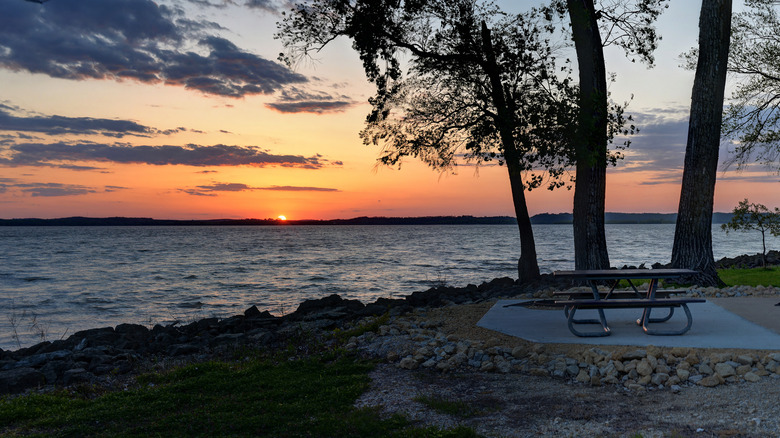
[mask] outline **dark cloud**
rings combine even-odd
[[[0,109],[0,131],[11,131],[34,132],[50,135],[72,134],[89,135],[101,135],[120,138],[126,135],[147,136],[158,133],[163,134],[169,134],[177,132],[177,130],[159,131],[132,121],[84,117],[68,117],[55,115],[47,116],[20,116],[14,115],[7,111]],[[27,139],[33,138],[19,133],[18,138]]]
[[[53,197],[70,196],[83,195],[98,192],[94,188],[78,185],[55,183],[20,183],[13,186],[18,188],[23,192],[28,193],[34,197]]]
[[[7,0],[0,2],[0,68],[47,75],[52,77],[76,80],[92,79],[119,80],[129,79],[147,83],[161,83],[176,85],[206,93],[232,97],[272,93],[289,84],[306,82],[306,78],[280,64],[242,50],[226,39],[206,33],[220,27],[215,23],[185,19],[179,9],[157,4],[150,0],[61,0],[49,2],[42,6],[28,2]],[[194,45],[200,50],[192,51]]]
[[[273,13],[277,13],[285,9],[289,9],[293,6],[293,2],[282,0],[208,0],[186,0],[200,7],[207,7],[224,8],[230,5],[244,6],[250,8]]]
[[[241,183],[215,183],[208,185],[201,185],[194,188],[186,189],[180,189],[180,191],[193,195],[200,196],[216,196],[216,192],[230,192],[253,191],[282,191],[305,192],[339,192],[340,190],[332,188],[297,186],[280,186],[258,187],[254,187]]]
[[[612,172],[627,172],[650,171],[655,175],[643,181],[642,185],[673,184],[681,184],[688,132],[688,109],[671,108],[652,110],[653,112],[634,114],[635,123],[640,129],[639,133],[630,137],[631,143],[625,157]],[[723,141],[720,146],[719,156],[722,164],[718,177],[718,181],[778,182],[778,177],[767,172],[761,172],[753,168],[747,169],[743,172],[738,172],[734,169],[727,169],[725,165],[729,158],[732,145],[727,141]]]
[[[355,105],[355,102],[349,101],[347,96],[342,95],[338,96],[333,96],[322,91],[314,92],[302,90],[296,87],[290,87],[287,89],[283,90],[276,102],[265,105],[268,107],[282,113],[313,113],[318,114],[343,111]]]
[[[105,186],[104,192],[112,192],[129,189],[128,187],[116,186]]]
[[[312,169],[318,169],[328,166],[340,166],[343,162],[329,160],[320,155],[308,157],[297,155],[278,155],[254,146],[233,146],[220,144],[208,146],[190,144],[186,146],[133,146],[125,144],[110,144],[84,143],[74,144],[59,142],[50,144],[38,143],[27,143],[11,145],[7,150],[6,158],[0,157],[0,165],[11,166],[54,166],[58,167],[76,162],[107,162],[127,164],[210,166],[238,166],[242,165],[262,167],[269,166],[279,166]]]

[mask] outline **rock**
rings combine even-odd
[[[499,355],[494,361],[497,370],[502,373],[507,373],[511,372],[512,367],[510,362],[507,361],[503,359],[503,358],[499,360]]]
[[[32,368],[36,368],[49,361],[66,358],[72,354],[70,351],[64,350],[59,350],[48,353],[36,354],[19,360],[12,368],[23,368],[27,367]]]
[[[647,354],[646,350],[638,349],[640,350],[635,350],[625,353],[621,356],[623,361],[638,360],[645,358]]]
[[[740,365],[740,366],[736,368],[736,374],[740,376],[744,376],[747,373],[752,371],[752,367],[749,365]]]
[[[725,363],[717,363],[714,368],[714,371],[719,375],[724,378],[735,375],[736,371],[734,367],[729,364]]]
[[[94,376],[83,368],[76,368],[74,369],[70,369],[64,372],[63,377],[63,385],[69,385],[90,381]]]
[[[761,380],[760,376],[752,372],[748,372],[743,375],[743,377],[746,381],[755,383]]]
[[[579,382],[582,383],[590,382],[591,378],[588,372],[584,369],[580,369],[575,379]]]
[[[719,385],[723,383],[723,379],[717,374],[712,374],[712,375],[702,378],[698,383],[699,385],[707,387],[714,387]]]
[[[495,365],[492,360],[487,359],[489,360],[485,360],[481,363],[480,370],[480,371],[484,372],[491,371],[495,369]]]
[[[36,387],[46,383],[46,377],[40,371],[27,367],[22,367],[4,371],[0,371],[0,393],[19,393],[27,389]]]
[[[149,332],[148,328],[142,325],[134,324],[120,324],[113,330],[117,333],[123,337],[129,338],[135,340],[144,339],[148,336]]]
[[[642,359],[637,365],[636,369],[637,373],[641,376],[648,376],[652,374],[653,370],[649,362],[646,359]]]
[[[407,356],[400,361],[398,365],[400,368],[412,370],[418,368],[419,364],[415,359],[410,356]]]
[[[167,354],[171,356],[178,356],[192,354],[199,352],[201,348],[197,345],[193,344],[174,344],[169,347],[166,351]]]
[[[738,355],[734,360],[740,364],[743,365],[747,365],[752,366],[754,362],[753,358],[751,356],[747,355]]]
[[[358,300],[344,300],[337,294],[333,294],[329,296],[314,300],[307,300],[300,304],[299,306],[293,314],[297,316],[308,315],[314,313],[320,313],[327,310],[333,310],[337,308],[344,308],[347,312],[340,312],[345,314],[362,310],[365,306]]]
[[[689,379],[690,373],[688,370],[678,368],[676,371],[677,376],[680,380],[681,381],[685,381]]]
[[[714,353],[710,354],[710,362],[715,364],[730,361],[732,360],[733,354],[731,353]]]
[[[434,359],[436,358],[430,358],[422,363],[421,366],[425,368],[430,368],[436,365],[437,363],[438,362]]]
[[[665,373],[658,373],[653,375],[651,379],[651,383],[656,386],[660,386],[667,382],[669,379],[669,375]]]

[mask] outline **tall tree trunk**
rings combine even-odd
[[[525,187],[522,177],[522,172],[516,165],[512,164],[507,160],[507,165],[514,206],[518,227],[520,237],[521,247],[520,257],[518,261],[518,278],[522,281],[528,281],[536,279],[540,277],[540,273],[538,265],[532,226],[525,196]]]
[[[717,276],[712,248],[712,219],[714,194],[718,161],[724,95],[730,39],[732,0],[703,0],[699,24],[699,55],[693,87],[689,126],[680,199],[671,262],[674,267],[693,269],[701,273],[694,281],[705,286],[718,286],[721,282]]]
[[[538,265],[532,228],[524,192],[525,186],[515,144],[514,129],[514,112],[505,96],[494,52],[489,30],[485,22],[482,22],[481,33],[483,48],[485,59],[483,67],[490,81],[491,89],[491,97],[496,108],[497,116],[496,122],[503,148],[509,176],[515,212],[517,219],[521,243],[521,255],[518,261],[518,277],[520,281],[530,281],[538,278],[540,274]]]
[[[575,269],[609,269],[609,260],[604,229],[606,186],[607,124],[607,96],[606,73],[602,42],[600,37],[594,4],[593,0],[567,0],[578,62],[580,85],[580,111],[578,123],[578,142],[575,146],[576,158],[576,180],[573,210],[573,220],[575,263]]]

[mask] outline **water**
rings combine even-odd
[[[347,298],[370,302],[380,297],[399,297],[443,283],[460,287],[504,276],[515,277],[519,240],[515,225],[460,226],[300,226],[272,227],[0,227],[0,348],[13,349],[39,342],[43,333],[48,341],[65,337],[79,330],[128,322],[148,325],[239,314],[252,305],[278,315],[293,312],[301,301],[335,293]],[[612,266],[666,263],[670,260],[674,225],[606,225],[607,238]],[[534,227],[541,272],[573,268],[572,228],[566,225],[542,225]],[[716,258],[761,252],[760,233],[727,233],[713,229],[713,247]],[[774,238],[767,243],[771,249],[780,248],[780,239]]]

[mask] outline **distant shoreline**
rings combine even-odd
[[[427,216],[425,217],[359,217],[348,219],[318,220],[245,219],[227,219],[181,220],[125,217],[92,218],[88,217],[73,217],[49,219],[30,218],[12,219],[0,219],[0,226],[285,226],[308,225],[513,225],[517,224],[516,218],[509,216],[490,216],[486,217],[464,216]],[[673,213],[606,213],[604,221],[608,224],[675,224],[677,215]],[[553,214],[543,213],[531,217],[532,224],[560,224],[564,225],[572,223],[572,215],[568,213]],[[713,223],[717,224],[729,222],[732,213],[713,213]]]

